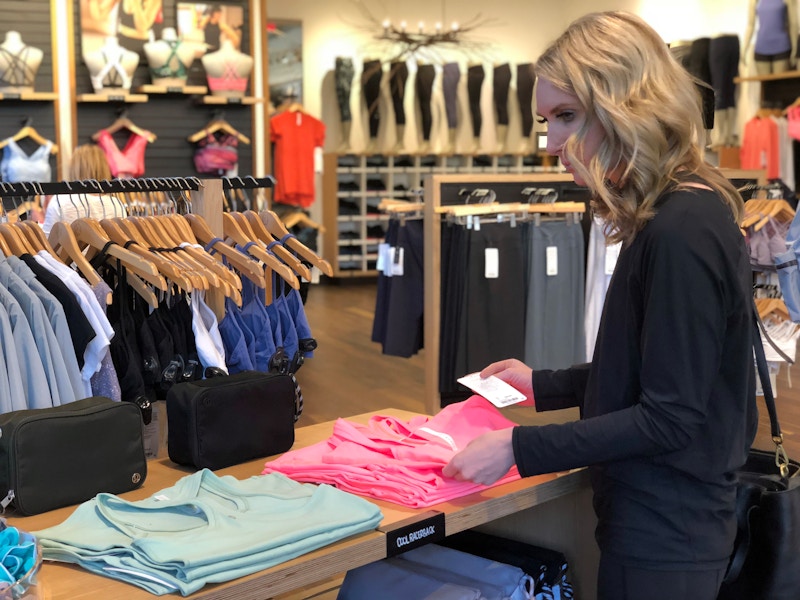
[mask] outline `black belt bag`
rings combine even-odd
[[[214,470],[245,462],[260,457],[266,457],[289,450],[294,442],[294,424],[300,395],[299,389],[292,375],[247,371],[229,376],[220,376],[203,380],[175,384],[169,391],[166,398],[168,425],[168,450],[170,459],[175,463]]]
[[[143,441],[143,425],[139,407],[130,402],[116,402],[104,397],[91,397],[53,408],[21,410],[0,415],[0,492],[6,496],[0,503],[5,510],[11,504],[20,514],[31,515],[86,501],[101,492],[118,494],[140,487],[146,478],[147,466]]]

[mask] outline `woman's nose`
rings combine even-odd
[[[546,152],[551,155],[557,155],[562,148],[563,144],[557,142],[554,136],[547,134]]]

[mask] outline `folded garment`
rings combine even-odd
[[[426,507],[487,488],[470,481],[460,481],[442,476],[442,470],[452,457],[473,439],[486,432],[509,428],[516,425],[501,415],[497,408],[480,396],[473,396],[466,401],[445,407],[434,417],[418,416],[406,421],[389,416],[374,415],[365,426],[339,418],[335,423],[333,435],[323,442],[304,448],[287,452],[276,460],[266,463],[263,473],[280,472],[298,481],[327,483],[357,494],[412,507]],[[494,485],[520,479],[515,466]]]

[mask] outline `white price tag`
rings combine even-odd
[[[521,402],[527,399],[525,395],[509,384],[494,376],[482,379],[479,372],[475,372],[458,379],[457,381],[490,401],[491,403],[500,408]]]
[[[389,244],[383,242],[378,245],[378,254],[376,264],[376,270],[382,272],[389,277],[385,272],[387,261],[387,256],[389,249]]]
[[[391,247],[391,259],[390,268],[392,276],[403,276],[404,272],[404,247]]]
[[[554,276],[558,275],[558,248],[555,246],[548,246],[546,249],[546,276]]]
[[[604,271],[605,275],[613,275],[614,270],[621,250],[621,241],[612,245],[606,247],[605,262],[605,269]]]
[[[496,248],[485,248],[485,278],[489,279],[498,278],[499,276],[499,250]]]

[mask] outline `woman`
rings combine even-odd
[[[48,237],[53,226],[58,221],[64,221],[70,223],[80,217],[89,217],[98,219],[127,216],[126,208],[119,199],[108,195],[80,194],[71,195],[56,195],[50,198],[46,204],[44,222],[41,228]],[[75,149],[71,158],[67,174],[67,180],[73,181],[92,180],[108,180],[112,178],[109,166],[105,154],[97,144],[84,144]]]
[[[582,420],[559,425],[516,427],[477,438],[446,465],[444,475],[488,484],[500,478],[514,463],[525,476],[589,465],[598,520],[596,536],[601,552],[597,597],[621,600],[629,598],[714,600],[736,538],[734,471],[743,463],[756,429],[751,329],[751,274],[743,238],[737,224],[744,210],[741,198],[726,179],[702,160],[704,133],[699,95],[693,79],[675,62],[661,38],[642,19],[624,12],[591,13],[573,23],[543,54],[537,64],[537,110],[548,126],[548,152],[557,155],[576,182],[592,189],[594,212],[604,220],[611,240],[624,243],[609,287],[592,363],[558,371],[535,371],[512,359],[489,365],[481,376],[495,375],[523,391],[542,410],[580,406]]]

